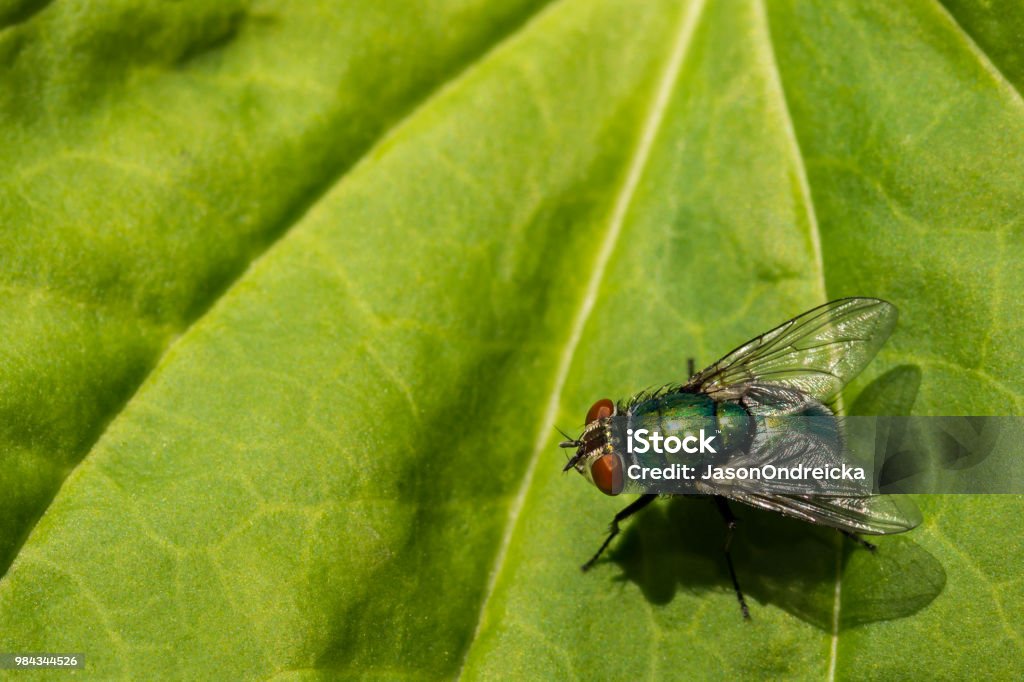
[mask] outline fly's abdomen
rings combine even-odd
[[[757,419],[756,437],[752,445],[758,452],[775,453],[788,449],[795,452],[802,452],[808,461],[817,458],[832,462],[841,462],[843,453],[842,435],[839,422],[833,411],[826,406],[815,401],[809,401],[797,411],[779,415],[766,415]]]

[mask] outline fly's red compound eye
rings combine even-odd
[[[595,460],[591,467],[591,476],[596,486],[604,493],[611,496],[619,494],[623,486],[622,467],[619,458],[613,454],[606,454]]]
[[[588,425],[594,421],[612,416],[615,410],[614,403],[609,399],[605,398],[594,403],[588,411],[586,421]]]

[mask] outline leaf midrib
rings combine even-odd
[[[467,642],[456,678],[461,679],[474,644],[479,638],[490,602],[505,567],[510,543],[516,529],[542,453],[549,440],[559,410],[564,389],[584,329],[594,308],[607,268],[617,244],[637,187],[649,160],[654,141],[661,127],[674,89],[707,0],[695,0],[680,13],[680,23],[662,74],[658,81],[634,151],[629,162],[625,178],[618,193],[583,295],[557,366],[552,388],[537,433],[536,441],[520,486],[512,501],[478,613],[473,633]]]

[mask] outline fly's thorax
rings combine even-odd
[[[627,416],[626,443],[623,449],[626,467],[637,465],[643,468],[658,468],[676,464],[694,466],[698,465],[707,457],[712,457],[721,447],[715,443],[719,438],[714,414],[675,414],[671,412],[652,412]],[[701,452],[699,445],[702,439],[708,445],[705,452]]]
[[[629,463],[640,463],[663,466],[674,464],[700,465],[719,462],[731,455],[749,448],[756,430],[755,420],[741,405],[731,401],[716,401],[706,394],[682,392],[663,396],[638,404],[627,416],[634,452],[626,454],[633,456]],[[676,452],[653,453],[651,447],[645,452],[637,453],[638,433],[649,439],[655,432],[665,439],[673,437],[676,443],[702,443],[711,438],[713,445],[696,452],[680,449]]]

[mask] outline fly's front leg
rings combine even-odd
[[[849,538],[871,552],[874,553],[877,549],[876,545],[863,539],[863,538],[856,534],[842,529],[837,529],[841,533],[848,538]]]
[[[637,499],[625,508],[616,514],[610,526],[609,534],[593,557],[582,566],[583,571],[589,570],[599,558],[608,546],[612,540],[620,531],[619,524],[623,521],[647,506],[657,498],[657,494],[646,494]]]
[[[744,619],[750,620],[750,615],[748,607],[738,581],[731,557],[730,550],[733,533],[736,526],[736,519],[728,505],[727,501],[724,497],[716,495],[714,498],[719,512],[726,524],[727,529],[724,550],[727,565],[734,588]]]
[[[689,378],[693,378],[696,374],[695,365],[695,359],[691,357],[687,359],[687,366]]]

